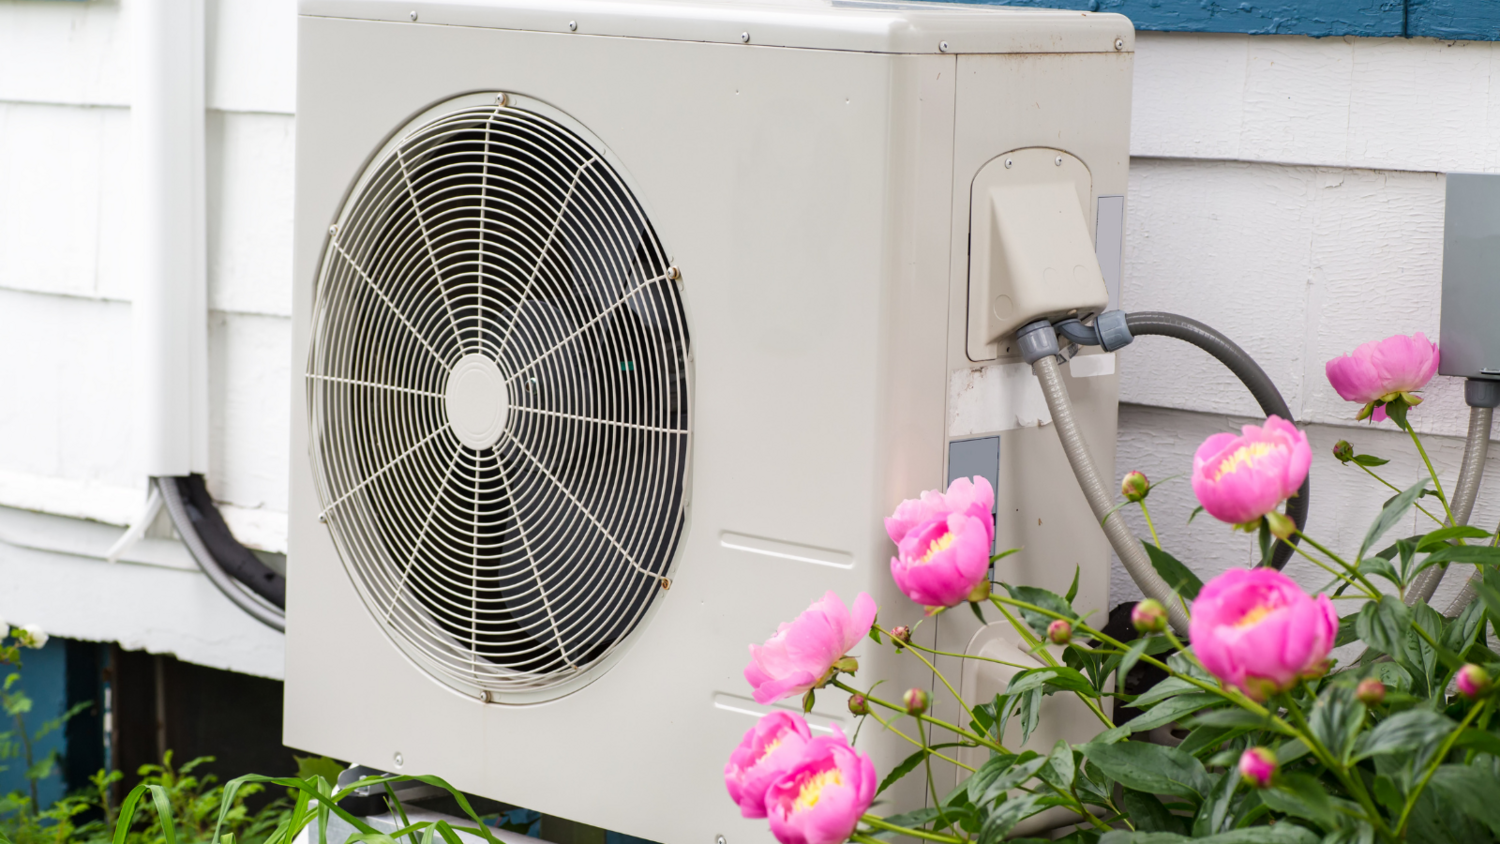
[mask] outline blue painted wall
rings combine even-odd
[[[44,721],[61,716],[67,707],[67,641],[54,637],[40,650],[22,650],[21,680],[16,684],[33,700],[33,710],[24,716],[28,733],[34,734]],[[24,758],[14,758],[0,761],[7,769],[0,772],[0,793],[28,793]],[[60,764],[52,776],[39,783],[38,795],[41,805],[46,807],[64,795],[64,782]],[[57,729],[33,747],[33,758],[38,760],[51,751],[65,752],[65,732]],[[15,667],[7,666],[0,670],[0,678],[17,672]],[[13,721],[0,729],[15,730]],[[0,718],[7,718],[1,711]]]
[[[1450,40],[1500,40],[1500,0],[1246,0],[1242,3],[1235,0],[948,0],[980,4],[1045,7],[1120,13],[1129,17],[1138,30],[1308,35],[1318,37],[1351,35],[1373,37],[1432,37]]]

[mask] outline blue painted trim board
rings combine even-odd
[[[1246,0],[1240,3],[1235,0],[947,0],[951,2],[1055,8],[1120,13],[1130,18],[1137,30],[1302,35],[1316,37],[1345,36],[1384,37],[1432,37],[1447,40],[1500,40],[1500,0]]]

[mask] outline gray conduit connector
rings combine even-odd
[[[163,477],[151,479],[160,493],[171,520],[194,559],[211,582],[227,599],[258,621],[278,631],[285,630],[285,613],[263,600],[259,600],[225,571],[195,528],[177,478]]]
[[[1453,524],[1464,525],[1468,523],[1477,497],[1487,455],[1494,408],[1474,406],[1471,410],[1463,460],[1451,500]],[[1446,567],[1431,566],[1418,574],[1408,591],[1406,602],[1410,605],[1430,600],[1447,573]],[[1457,600],[1462,600],[1466,593],[1472,601],[1473,589],[1467,586]],[[1461,604],[1455,604],[1460,612],[1467,603],[1467,599]]]
[[[1188,618],[1176,595],[1156,571],[1144,549],[1122,518],[1104,518],[1113,505],[1112,496],[1104,483],[1073,415],[1070,400],[1056,361],[1056,340],[1049,324],[1045,329],[1026,327],[1018,341],[1026,358],[1027,337],[1039,350],[1045,347],[1046,335],[1051,337],[1052,354],[1044,354],[1032,361],[1033,372],[1040,380],[1046,402],[1059,438],[1074,474],[1096,519],[1103,520],[1104,533],[1130,575],[1146,596],[1160,601],[1167,609],[1171,625],[1181,635],[1187,635]]]

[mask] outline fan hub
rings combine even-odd
[[[488,449],[498,441],[505,427],[510,404],[505,379],[496,363],[486,354],[472,353],[464,356],[449,373],[445,395],[445,409],[448,422],[460,442],[476,450]]]

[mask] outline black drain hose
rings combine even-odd
[[[279,631],[285,629],[285,578],[270,568],[234,538],[208,492],[202,474],[154,478],[172,522],[197,563],[211,581],[228,599],[257,620]]]
[[[1232,340],[1207,325],[1186,317],[1164,312],[1147,311],[1126,314],[1126,324],[1132,336],[1162,336],[1175,338],[1197,346],[1225,365],[1248,389],[1266,415],[1275,415],[1290,422],[1295,421],[1284,399],[1264,370]],[[1309,507],[1310,475],[1302,484],[1297,495],[1287,501],[1286,512],[1300,531],[1305,527]],[[1269,565],[1278,570],[1283,568],[1294,553],[1294,548],[1285,541],[1277,540]],[[1293,535],[1290,542],[1297,543],[1298,537]]]

